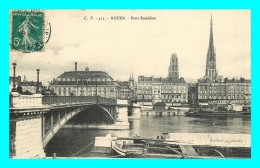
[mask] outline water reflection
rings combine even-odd
[[[96,130],[90,129],[68,128],[62,128],[54,137],[47,146],[46,151],[48,157],[53,153],[57,153],[57,156],[71,156],[79,151],[85,147],[92,142],[96,136],[104,136],[108,133],[110,133],[114,136],[127,137],[131,136],[138,135],[142,137],[148,137],[155,138],[165,132],[194,133],[244,133],[251,134],[251,121],[250,117],[231,117],[209,118],[211,117],[204,118],[200,118],[181,116],[144,116],[138,120],[130,120],[130,130]],[[83,151],[82,152],[83,154],[88,152],[92,148],[90,146]]]

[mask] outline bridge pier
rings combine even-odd
[[[135,104],[135,102],[131,107],[132,112],[131,116],[127,117],[130,119],[140,119],[141,117],[141,106],[139,104]]]
[[[39,114],[37,115],[31,116],[24,118],[24,116],[21,120],[20,118],[10,120],[10,158],[26,159],[39,158],[45,158],[45,155],[42,143],[42,127],[41,129],[42,124],[41,115]]]
[[[12,104],[10,104],[10,117],[9,121],[10,131],[9,135],[10,149],[9,147],[10,158],[26,159],[37,158],[45,158],[45,155],[42,142],[42,116],[44,112],[50,110],[41,104],[42,95],[38,94],[30,95],[21,95],[16,92],[12,92],[11,97],[12,95]]]
[[[112,128],[117,129],[130,129],[130,125],[128,121],[128,105],[129,107],[127,100],[117,100],[117,106],[115,107],[116,111],[116,121]]]

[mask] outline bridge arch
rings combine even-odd
[[[106,115],[109,120],[113,123],[115,123],[116,119],[115,118],[116,115],[114,109],[116,107],[111,106],[107,109],[106,107],[99,105],[93,105],[91,106],[83,106],[77,107],[72,110],[69,112],[56,123],[53,126],[45,135],[43,138],[43,147],[45,147],[48,143],[56,134],[66,123],[76,115],[81,112],[85,111],[91,107],[99,109],[105,115]],[[43,129],[45,129],[44,127]]]

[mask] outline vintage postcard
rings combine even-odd
[[[10,143],[9,158],[14,159],[88,159],[94,158],[105,159],[109,158],[118,159],[130,158],[155,159],[165,158],[172,159],[251,159],[251,10],[245,10],[10,10],[9,35],[10,51],[9,88],[10,100],[9,113]]]

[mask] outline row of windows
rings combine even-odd
[[[210,93],[230,93],[228,94],[233,93],[241,94],[240,93],[242,94],[247,93],[251,93],[247,91],[245,91],[242,90],[241,92],[240,90],[234,91],[230,90],[232,91],[228,90],[230,91],[213,91],[215,90],[211,91],[212,90],[206,91],[207,90],[204,91],[200,90],[202,91],[198,92],[202,94],[203,93],[207,94],[208,93],[212,94]]]
[[[183,90],[187,89],[186,88],[185,86],[175,86],[177,87],[173,86],[162,86],[161,89],[163,90],[167,89],[167,90],[171,89],[169,90],[177,90],[175,89],[180,90],[178,89]],[[138,87],[138,89],[152,89],[152,87],[150,86],[145,86],[141,87]],[[153,89],[160,89],[157,87],[155,88]]]
[[[180,90],[182,91],[179,90],[175,91],[177,90],[172,90],[168,91],[162,90],[162,93],[186,93],[186,90]],[[137,92],[138,93],[150,93],[151,95],[152,91],[150,90],[142,90],[138,89]],[[154,93],[160,93],[160,90],[154,90],[153,94]]]
[[[138,82],[137,85],[152,85],[152,83],[142,82]]]
[[[108,78],[89,78],[85,79],[86,78],[82,79],[84,82],[85,81],[112,81]],[[82,80],[81,79],[69,78],[57,78],[58,81],[80,81]]]
[[[168,103],[172,103],[176,101],[172,100],[162,100],[162,102]],[[184,100],[180,100],[177,102],[184,102],[184,103],[188,101]]]
[[[223,90],[227,90],[225,89],[229,90],[231,89],[232,90],[242,90],[240,89],[245,90],[243,89],[250,90],[251,88],[251,86],[200,86],[199,88],[203,90],[203,89],[207,90],[205,89],[216,89],[214,90],[218,89]]]
[[[137,98],[140,99],[152,99],[152,96],[148,95],[138,95]]]
[[[171,91],[166,90],[162,90],[162,93],[186,93],[186,90],[169,90]]]
[[[152,87],[150,86],[146,86],[142,87],[138,87],[138,89],[152,89]]]
[[[162,95],[161,99],[162,98],[167,99],[186,99],[187,97],[187,95],[185,94],[183,95]],[[149,95],[138,95],[138,97],[137,95],[138,99],[150,99],[154,98],[153,96]],[[158,98],[157,95],[155,98]]]
[[[78,88],[76,87],[54,87],[49,89],[60,90],[75,90]],[[113,87],[97,87],[98,90],[115,90],[115,88]],[[96,90],[96,87],[82,87],[80,88],[77,89],[84,90]]]
[[[199,95],[199,98],[202,99],[250,99],[250,97],[249,96],[239,95],[235,96],[235,95],[230,96],[232,95],[224,96],[209,96]]]
[[[186,99],[186,94],[181,95],[183,96],[179,95],[162,95],[162,98],[167,98],[178,99],[182,99],[180,98]]]
[[[85,96],[95,96],[95,94],[96,96],[96,92],[88,92],[80,91],[78,94],[74,92],[59,91],[55,92],[60,96],[70,96],[72,93],[76,95]],[[103,96],[106,97],[113,97],[115,94],[111,92],[112,93],[108,92],[98,92],[97,95]]]
[[[184,86],[175,86],[177,87],[173,86],[162,86],[162,89],[174,89],[174,90],[176,89],[179,90],[177,89],[184,90],[187,88]]]
[[[152,94],[152,91],[150,90],[146,90],[144,91],[138,90],[137,93],[141,93]]]
[[[186,89],[186,86],[175,86],[169,85],[168,86],[166,85],[167,86],[163,85],[161,86],[153,86],[156,88],[160,87],[168,89],[169,87],[169,89],[173,88],[177,88],[178,89],[180,87],[182,89]],[[137,86],[142,87],[152,87],[152,83],[145,83],[139,82],[138,81]]]

